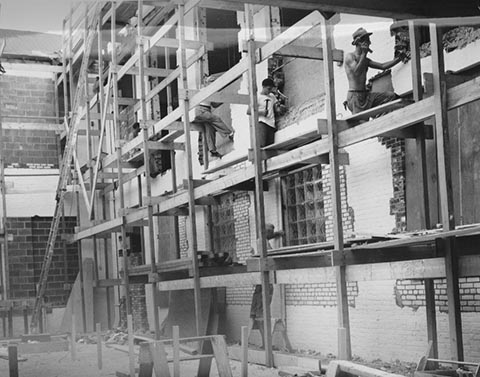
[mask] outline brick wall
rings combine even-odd
[[[324,193],[325,223],[326,240],[329,241],[333,240],[333,224],[332,201],[332,195],[330,175],[330,165],[322,165],[323,189]],[[347,189],[347,178],[345,169],[342,165],[340,168],[340,186],[341,198],[342,216],[343,230],[346,235],[354,231],[354,209],[349,205]]]
[[[395,216],[391,215],[390,201],[394,196],[392,180],[392,164],[391,151],[389,150],[376,139],[371,139],[345,148],[349,155],[349,165],[345,166],[348,192],[348,204],[353,208],[354,222],[354,232],[360,234],[384,234],[390,232],[396,228]]]
[[[9,280],[9,295],[11,299],[30,298],[35,297],[37,282],[38,284],[50,228],[51,218],[35,216],[31,218],[8,218],[8,232],[13,235],[13,241],[9,241],[9,256],[8,260]],[[65,289],[64,284],[73,284],[78,274],[78,257],[76,244],[69,245],[58,239],[55,245],[53,258],[50,270],[45,298],[48,303],[55,307],[62,307],[66,304],[70,291]],[[76,222],[75,218],[65,218],[66,234],[72,234]]]
[[[395,223],[396,225],[394,231],[399,232],[406,231],[406,200],[405,202],[406,195],[405,182],[406,178],[405,155],[405,140],[401,139],[384,137],[385,138],[379,138],[382,144],[386,146],[391,152],[392,176],[393,192],[393,196],[390,200],[390,214],[395,216]]]
[[[145,284],[130,284],[129,291],[132,313],[133,327],[135,331],[148,331],[149,329],[147,310]],[[120,319],[119,324],[121,328],[127,328],[126,310],[126,306],[125,304],[126,300],[125,296],[120,299]],[[131,253],[129,256],[129,260],[130,266],[138,266],[143,264],[141,253]]]
[[[253,286],[244,286],[231,288],[229,287],[226,288],[226,301],[227,305],[249,305],[251,304],[253,292],[255,287]]]
[[[188,258],[188,248],[189,248],[188,244],[187,227],[187,223],[188,217],[182,216],[183,217],[178,217],[179,230],[180,250],[180,258]]]
[[[4,129],[3,146],[5,153],[5,166],[13,168],[27,168],[46,169],[58,168],[57,136],[54,131],[30,130],[24,130]]]
[[[399,307],[409,307],[415,309],[425,306],[425,293],[423,281],[415,280],[397,280],[395,286],[396,302]],[[467,277],[465,278],[459,278],[460,299],[461,309],[462,312],[480,312],[480,277]],[[448,313],[447,300],[446,283],[446,279],[436,279],[434,284],[435,288],[435,294],[436,306],[440,312]]]
[[[296,306],[303,305],[310,306],[333,307],[337,305],[336,285],[334,282],[328,283],[306,284],[289,284],[285,285],[285,290],[286,304]],[[357,282],[348,282],[347,287],[349,305],[355,308],[355,299],[358,295],[358,286]]]
[[[251,228],[249,213],[251,202],[250,196],[248,192],[238,192],[234,194],[234,201],[233,206],[235,222],[236,254],[236,261],[240,263],[245,263],[246,259],[251,256],[251,239],[250,226]]]
[[[357,290],[353,292],[355,305],[350,307],[350,318],[353,354],[369,360],[380,358],[385,361],[399,360],[413,362],[418,362],[419,357],[423,355],[427,342],[426,317],[425,310],[398,306],[395,291],[396,281],[384,280],[382,281],[360,281],[356,283]],[[287,334],[294,350],[311,350],[326,355],[331,353],[335,355],[337,351],[337,309],[333,303],[327,305],[315,304],[307,305],[305,300],[299,305],[292,304],[291,300],[287,298],[286,314]],[[479,313],[463,311],[462,315],[463,333],[466,359],[473,360],[480,358],[480,340]],[[240,340],[240,326],[248,324],[251,296],[249,301],[242,304],[230,297],[227,307],[227,335],[232,342]],[[447,314],[437,309],[437,322],[440,358],[450,358],[448,319]],[[463,284],[479,285],[480,281],[463,281],[462,286],[463,293],[467,289],[477,289]],[[289,286],[286,291],[293,292]],[[405,285],[412,285],[409,280]]]
[[[38,123],[48,123],[52,121],[40,118],[43,117],[50,117],[55,116],[54,93],[54,83],[52,79],[35,77],[13,76],[7,74],[2,76],[0,83],[0,88],[3,100],[2,112],[4,116],[8,116],[8,122],[25,122],[24,118],[15,118],[15,116],[41,117],[33,120]]]
[[[14,123],[53,123],[52,119],[44,119],[55,116],[54,85],[53,79],[32,77],[13,76],[7,75],[2,76],[0,83],[0,92],[2,96],[2,113],[5,122]],[[10,129],[4,129],[3,147],[5,152],[5,167],[22,168],[58,168],[57,137],[54,131]],[[28,119],[22,117],[33,117]]]

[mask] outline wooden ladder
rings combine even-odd
[[[77,84],[77,89],[73,103],[71,116],[69,124],[69,129],[57,187],[56,199],[57,203],[55,209],[50,229],[45,253],[32,315],[30,327],[32,332],[36,332],[44,295],[46,290],[50,267],[53,257],[55,243],[58,233],[64,202],[64,197],[68,179],[71,173],[71,162],[74,155],[81,117],[80,115],[81,111],[80,107],[83,103],[85,99],[85,95],[84,86],[87,79],[87,69],[90,56],[90,52],[96,37],[96,26],[100,19],[100,9],[101,3],[97,3],[92,22],[88,32],[88,36],[84,44],[84,53],[81,65],[80,73]],[[70,69],[74,69],[71,65]]]

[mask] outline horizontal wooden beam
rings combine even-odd
[[[185,149],[185,145],[184,143],[174,142],[166,143],[168,142],[154,141],[148,141],[147,144],[147,148],[151,150],[180,150],[184,151]]]
[[[223,0],[223,2],[228,3],[242,4],[251,3],[267,6],[272,6],[282,8],[287,8],[316,11],[317,10],[325,12],[358,14],[372,16],[385,17],[398,19],[403,18],[408,18],[425,17],[425,10],[423,4],[419,3],[415,4],[410,4],[407,8],[403,2],[386,1],[379,3],[369,0],[358,0],[354,2],[346,0],[274,0]]]
[[[220,0],[201,0],[200,5],[203,8],[219,9],[223,10],[234,11],[241,11],[243,12],[245,8],[243,4],[233,3],[235,2],[227,2]]]
[[[287,45],[275,52],[275,55],[280,55],[286,57],[301,58],[315,60],[323,60],[323,50],[321,47],[317,47],[297,45]],[[333,56],[333,61],[340,63],[343,63],[344,59],[344,54],[343,50],[334,49],[332,50]],[[256,41],[257,53],[261,61],[262,51],[262,47],[268,43],[264,42]],[[245,53],[247,50],[246,44],[244,41],[243,50]]]
[[[174,71],[171,69],[157,68],[145,67],[144,69],[144,73],[146,76],[155,77],[166,77]],[[126,74],[131,75],[140,75],[139,68],[135,66],[128,69]],[[118,70],[122,68],[122,66],[118,66]]]
[[[197,50],[203,47],[204,47],[209,51],[213,50],[214,46],[212,42],[203,43],[203,42],[191,40],[186,40],[185,39],[184,44],[185,49],[190,49]],[[168,38],[162,38],[154,45],[158,47],[179,48],[179,41],[178,39]]]

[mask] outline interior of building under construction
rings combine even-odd
[[[28,295],[12,294],[21,276],[9,260],[19,249],[18,219],[10,221],[8,171],[16,167],[4,164],[8,135],[2,130],[1,170],[2,212],[2,299],[0,305],[11,376],[18,375],[17,355],[70,349],[73,359],[79,359],[77,339],[96,336],[100,368],[106,334],[125,334],[125,343],[115,351],[128,353],[128,370],[118,370],[116,375],[149,376],[189,375],[181,366],[183,362],[196,362],[192,375],[248,376],[248,362],[278,368],[295,364],[304,350],[315,350],[317,357],[308,367],[279,375],[351,374],[364,377],[385,376],[391,373],[351,362],[353,356],[417,362],[415,375],[480,376],[480,329],[480,275],[478,175],[478,115],[480,111],[480,11],[475,1],[450,2],[291,0],[205,0],[125,1],[78,1],[64,20],[60,55],[52,62],[56,134],[61,159],[56,171],[53,206],[39,254],[34,288]],[[371,30],[375,60],[396,58],[398,65],[369,78],[373,92],[395,91],[398,99],[352,114],[342,104],[349,90],[345,69],[346,54],[353,49],[350,36],[360,25]],[[274,80],[276,100],[284,110],[277,118],[274,141],[265,147],[259,126],[259,95],[266,77]],[[211,142],[211,124],[199,118],[198,109],[204,106],[228,126],[230,133],[217,129]],[[1,124],[8,120],[8,99],[3,91]],[[55,287],[61,283],[65,302],[55,306]],[[53,276],[51,271],[61,265],[66,276]],[[232,373],[231,360],[240,360],[242,367]],[[18,61],[18,56],[2,57],[2,62]],[[261,311],[254,316],[252,299]],[[25,241],[37,242],[32,232]],[[325,355],[329,365],[317,363]],[[42,226],[32,220],[32,231]]]

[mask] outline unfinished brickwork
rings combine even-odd
[[[183,216],[178,218],[179,235],[180,245],[180,257],[183,258],[188,258],[188,251],[189,245],[188,247],[187,230],[187,223],[188,217]]]
[[[393,190],[393,198],[390,199],[390,214],[395,216],[395,232],[402,232],[406,231],[406,194],[405,187],[406,175],[405,156],[405,140],[401,139],[384,137],[379,139],[384,146],[391,151],[392,176]]]
[[[333,214],[331,192],[330,168],[329,165],[322,165],[323,188],[324,196],[325,232],[327,241],[333,241]],[[344,167],[340,167],[340,189],[341,197],[342,217],[343,229],[346,236],[354,231],[354,210],[348,205],[347,182],[346,171]]]
[[[149,331],[149,326],[147,314],[147,309],[145,288],[145,284],[130,284],[129,289],[130,299],[132,311],[132,315],[133,327],[135,331]],[[121,308],[120,315],[120,326],[124,328],[127,326],[126,315],[125,298],[123,297],[120,301]],[[130,267],[143,265],[141,253],[131,253],[129,256]]]
[[[285,285],[286,304],[295,306],[302,305],[310,306],[333,307],[337,305],[337,300],[336,285],[333,281],[328,283],[302,284],[289,284]],[[355,307],[355,299],[358,295],[358,286],[357,282],[347,282],[347,289],[349,306]]]
[[[415,280],[397,280],[395,286],[396,304],[401,307],[408,307],[416,310],[421,307],[425,307],[425,293],[423,281]],[[465,277],[459,279],[460,303],[462,312],[480,312],[480,277]],[[434,284],[435,286],[435,294],[436,306],[440,312],[448,313],[446,283],[446,279],[436,279]]]
[[[251,238],[250,227],[251,227],[249,214],[249,210],[252,202],[249,193],[245,192],[238,192],[234,194],[234,199],[233,206],[235,222],[236,254],[235,256],[238,263],[245,263],[246,259],[251,256]]]
[[[8,268],[9,276],[9,294],[11,299],[34,298],[36,293],[36,285],[39,280],[51,223],[51,218],[34,216],[30,218],[7,218],[8,233],[13,235],[13,240],[8,244],[9,248]],[[53,260],[50,268],[47,288],[45,297],[45,301],[55,308],[65,306],[70,292],[70,288],[78,275],[78,253],[76,244],[69,244],[59,239],[55,244]],[[75,218],[65,218],[65,234],[72,234],[76,223]]]

